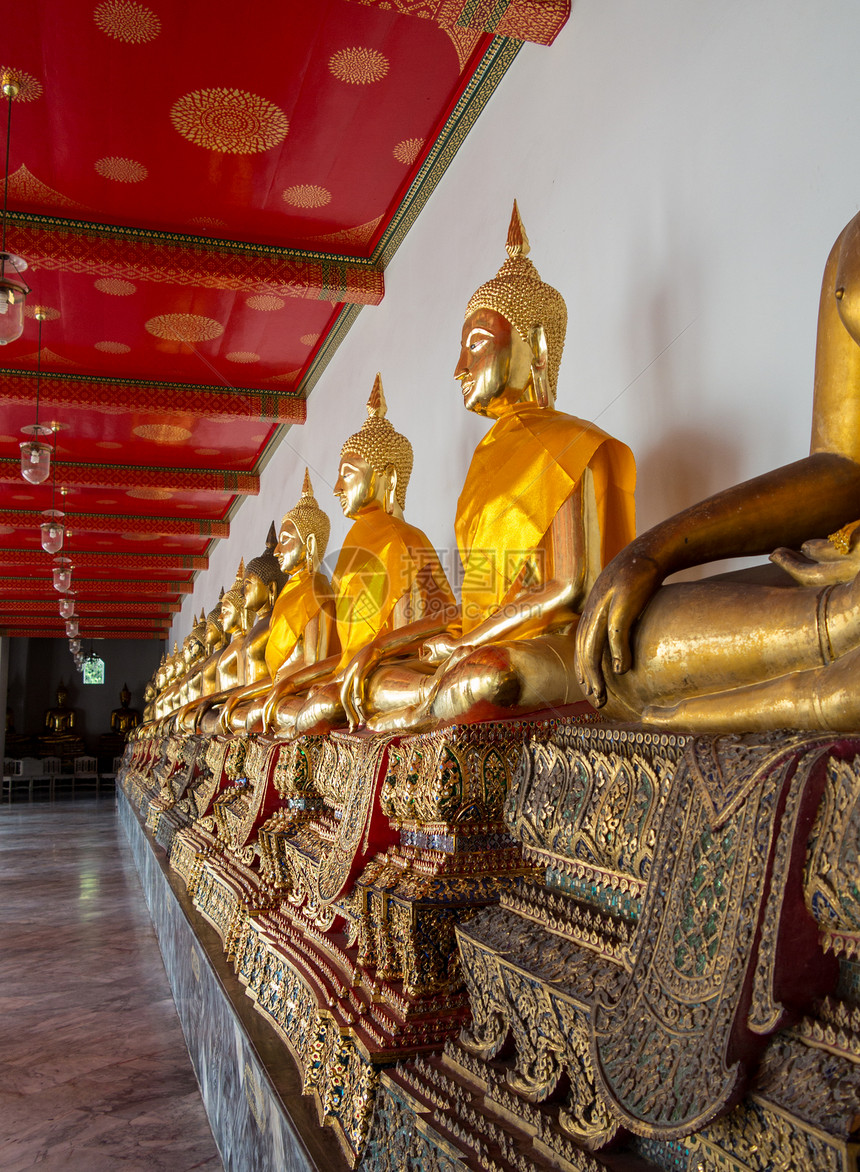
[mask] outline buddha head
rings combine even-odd
[[[396,431],[386,417],[387,409],[380,375],[377,374],[367,405],[367,417],[360,431],[348,438],[342,447],[338,479],[334,491],[346,516],[352,518],[373,501],[380,503],[389,514],[402,516],[413,460],[412,446],[407,438]]]
[[[120,693],[120,702],[122,708],[128,708],[131,700],[131,695],[126,683],[124,683]]]
[[[460,380],[466,408],[481,415],[497,415],[509,404],[532,401],[541,406],[552,406],[555,400],[558,374],[566,331],[567,315],[565,303],[558,291],[543,282],[528,255],[530,247],[515,201],[506,246],[508,257],[495,277],[477,290],[468,303],[462,332],[460,356],[454,377]]]
[[[186,667],[192,666],[201,656],[204,650],[205,624],[205,616],[201,609],[201,615],[187,637],[183,651],[184,662]]]
[[[230,636],[244,629],[245,610],[244,605],[244,584],[245,572],[244,559],[241,558],[234,583],[230,589],[224,593],[221,602],[221,621],[224,634]]]
[[[57,706],[63,709],[66,705],[67,696],[68,694],[66,689],[61,683],[57,690]]]
[[[325,555],[330,533],[330,522],[328,516],[318,505],[314,497],[308,469],[306,467],[301,496],[296,506],[285,514],[281,523],[275,554],[284,575],[292,574],[304,560],[309,572],[313,571]]]
[[[274,552],[278,542],[273,521],[267,534],[265,550],[261,555],[250,560],[246,566],[243,584],[243,601],[248,615],[256,614],[262,610],[270,609],[281,590],[286,583],[286,577]]]
[[[223,587],[221,588],[217,605],[206,615],[205,640],[206,651],[211,654],[225,642],[225,636],[221,618],[221,610],[224,593]]]

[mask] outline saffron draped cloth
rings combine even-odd
[[[454,597],[436,553],[426,535],[400,518],[390,515],[375,501],[360,512],[346,538],[332,577],[338,630],[342,652],[338,671],[389,625],[396,603],[417,584],[424,604],[423,612],[412,616],[417,618],[453,603]]]
[[[318,573],[312,574],[304,567],[291,576],[279,594],[272,611],[265,653],[266,664],[271,678],[275,677],[278,670],[291,654],[309,622],[317,615],[325,599],[330,597],[330,588],[324,576]]]
[[[455,531],[464,571],[462,595],[463,629],[466,633],[518,595],[523,586],[518,578],[547,533],[559,509],[575,491],[587,467],[592,473],[601,539],[601,562],[603,566],[635,537],[634,497],[636,464],[629,448],[590,422],[530,403],[508,406],[476,448],[457,507]]]

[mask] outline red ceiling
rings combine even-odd
[[[210,543],[229,532],[228,518],[242,494],[259,491],[256,467],[285,424],[303,422],[305,396],[321,366],[334,329],[351,323],[357,306],[378,304],[384,292],[382,270],[408,222],[447,165],[441,146],[466,131],[517,50],[501,33],[550,42],[568,16],[569,0],[513,0],[507,7],[470,0],[262,0],[243,6],[217,0],[29,0],[4,7],[0,65],[22,84],[12,109],[7,247],[29,260],[27,317],[24,336],[0,350],[0,634],[62,633],[50,583],[51,558],[38,545],[38,512],[52,504],[52,485],[28,486],[17,472],[21,428],[35,419],[39,343],[34,307],[43,306],[39,421],[58,424],[56,502],[64,501],[83,635],[130,629],[159,636],[205,558]]]

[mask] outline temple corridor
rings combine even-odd
[[[185,1045],[140,884],[119,827],[113,796],[53,803],[17,803],[0,807],[0,880],[3,889],[0,931],[0,1166],[7,1172],[34,1169],[69,1172],[138,1172],[215,1170],[222,1168]]]

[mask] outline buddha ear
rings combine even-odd
[[[529,344],[532,356],[531,368],[533,385],[537,404],[542,407],[552,407],[554,399],[550,387],[548,373],[548,345],[544,325],[537,325],[530,330],[529,337]]]
[[[314,564],[316,555],[317,545],[316,534],[312,532],[308,534],[305,543],[305,552],[306,564],[309,571],[313,573]]]
[[[390,515],[394,515],[396,504],[396,491],[398,478],[396,468],[392,462],[385,467],[386,485],[384,503],[385,512]]]

